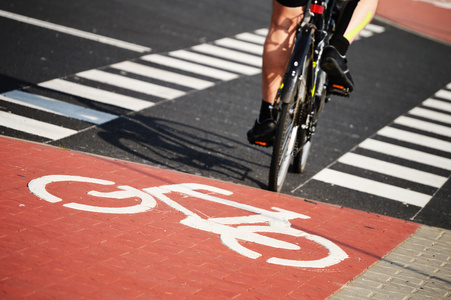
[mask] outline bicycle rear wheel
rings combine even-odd
[[[301,173],[304,171],[307,161],[311,146],[311,140],[308,140],[306,130],[302,130],[302,131],[298,133],[298,138],[297,145],[300,149],[299,151],[294,158],[293,163],[293,171],[296,173]]]
[[[293,152],[296,142],[297,133],[299,126],[295,124],[293,117],[292,117],[295,104],[294,101],[290,103],[282,103],[282,109],[279,113],[278,127],[277,129],[275,143],[274,143],[269,176],[269,182],[268,187],[270,191],[280,192],[284,183],[293,156]]]
[[[286,102],[281,104],[282,107],[279,113],[278,123],[271,161],[268,187],[270,191],[280,192],[282,188],[292,161],[296,154],[298,149],[304,145],[307,134],[306,129],[300,126],[305,119],[302,104],[306,102],[309,96],[308,92],[311,80],[311,49],[306,54],[300,74],[296,83],[293,88],[297,91],[291,94],[293,98]],[[295,172],[298,168],[295,165]],[[305,166],[306,157],[303,166]]]

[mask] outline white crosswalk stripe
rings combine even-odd
[[[403,159],[408,160],[422,164],[444,169],[447,170],[451,170],[451,160],[437,155],[431,154],[413,149],[392,144],[371,139],[367,139],[359,145],[360,148],[365,149],[395,157]]]
[[[398,118],[393,122],[396,124],[404,125],[405,126],[416,129],[433,133],[439,135],[445,136],[447,137],[451,137],[451,128],[447,126],[440,125],[429,122],[427,122],[412,118],[406,116],[402,116]],[[447,148],[451,149],[451,144],[450,147]]]
[[[21,115],[22,111],[16,109],[7,114],[0,126],[6,127],[52,140],[56,140],[75,134],[79,128],[87,128],[93,124],[100,125],[115,119],[128,111],[138,111],[152,107],[155,103],[181,97],[190,91],[206,89],[221,81],[229,81],[244,76],[256,75],[261,72],[263,47],[268,30],[264,28],[249,32],[242,33],[232,37],[223,38],[209,43],[197,45],[190,48],[174,51],[164,54],[147,54],[135,60],[116,63],[102,68],[87,70],[62,79],[58,78],[37,84],[37,89],[43,89],[37,92],[28,89],[11,91],[0,95],[0,101],[76,120],[83,123],[75,129],[53,125],[49,120],[33,120]],[[383,33],[384,27],[370,25],[365,29],[375,33]],[[101,105],[122,110],[119,114],[102,111]],[[72,103],[66,102],[68,97],[74,99]],[[50,128],[43,129],[47,121]]]
[[[447,114],[434,111],[427,109],[417,107],[408,112],[411,115],[421,117],[439,122],[447,124],[451,124],[451,119],[449,115]]]
[[[362,192],[371,194],[400,202],[417,206],[423,207],[427,204],[431,197],[430,195],[425,194],[401,188],[388,184],[349,174],[329,169],[324,169],[317,174],[314,178],[321,181],[337,185]]]
[[[108,91],[60,79],[55,79],[50,81],[44,82],[39,84],[39,86],[64,93],[103,103],[132,110],[141,110],[152,106],[154,104],[151,102],[143,101],[143,100],[124,95],[118,94]]]
[[[315,175],[312,180],[320,181],[328,184],[403,203],[420,207],[424,207],[432,198],[434,194],[415,191],[405,187],[398,186],[389,179],[386,183],[372,178],[368,171],[378,174],[386,175],[390,178],[399,178],[409,186],[409,182],[435,188],[434,192],[440,189],[449,179],[451,175],[451,140],[451,113],[449,100],[451,100],[451,82],[446,88],[437,92],[434,96],[443,100],[427,99],[418,107],[412,109],[405,116],[401,116],[394,120],[393,124],[385,127],[378,131],[376,135],[362,142],[351,152],[347,153],[338,159],[337,162]],[[351,174],[340,169],[340,164],[353,167],[358,170]],[[377,156],[382,154],[390,159],[395,158],[396,163],[382,160],[371,155]],[[361,149],[369,151],[364,154],[358,153]],[[388,138],[384,141],[378,139],[379,137]],[[430,121],[421,120],[414,117],[424,118]],[[403,127],[403,129],[392,127],[396,125]],[[381,178],[379,175],[374,178]],[[433,133],[433,137],[428,135]],[[399,141],[403,145],[398,145]]]
[[[5,112],[0,111],[0,126],[4,126],[16,130],[21,131],[40,136],[53,140],[57,140],[73,135],[77,133],[77,131],[65,128],[44,122]]]
[[[157,54],[153,54],[142,57],[141,59],[158,64],[187,72],[191,72],[195,74],[202,75],[214,79],[226,81],[231,80],[238,78],[238,74],[236,74],[213,68],[204,66],[194,63],[188,62],[178,59],[170,57]]]
[[[85,78],[87,79],[100,82],[127,89],[142,93],[147,94],[166,99],[173,99],[181,96],[185,94],[184,92],[154,84],[130,78],[123,76],[110,73],[98,70],[90,70],[85,72],[77,73],[75,76]]]
[[[446,111],[447,112],[451,112],[451,103],[446,102],[441,100],[431,99],[427,99],[424,103],[423,101],[423,105],[428,107],[433,108],[440,110]]]
[[[388,137],[394,139],[419,145],[430,148],[437,149],[442,151],[451,152],[451,143],[440,139],[434,138],[420,134],[415,133],[390,127],[386,127],[378,131],[378,135]]]
[[[24,92],[16,90],[0,95],[0,99],[6,101],[22,105],[36,109],[61,115],[64,115],[76,119],[99,125],[117,118],[118,116],[111,114],[87,108],[53,99],[46,97]]]
[[[399,178],[439,188],[446,182],[448,178],[419,170],[384,161],[361,155],[349,152],[339,158],[338,162],[356,167]]]
[[[230,60],[242,63],[251,65],[255,67],[261,68],[262,64],[262,60],[260,56],[252,55],[237,51],[209,44],[203,44],[201,45],[192,47],[193,50],[204,53],[206,54],[224,58]]]
[[[113,68],[114,68],[131,73],[134,73],[145,77],[152,78],[156,79],[199,90],[208,88],[214,85],[214,82],[199,79],[172,72],[167,71],[148,66],[128,61],[118,63],[111,66]]]
[[[235,36],[238,39],[249,42],[263,45],[265,41],[265,36],[260,35],[246,32],[246,33],[239,34]]]
[[[179,51],[170,52],[169,55],[175,57],[191,61],[196,63],[203,64],[216,68],[238,73],[245,75],[254,75],[260,73],[260,69],[220,59],[183,50],[177,50]]]
[[[242,41],[235,39],[229,38],[226,38],[215,41],[214,44],[241,51],[246,52],[257,55],[262,55],[263,51],[263,46],[247,42]]]
[[[443,90],[438,91],[435,95],[437,97],[442,98],[447,100],[451,100],[451,91]]]
[[[382,33],[385,30],[384,27],[373,24],[368,24],[360,33],[356,40],[358,40],[362,38],[368,38],[373,36],[373,35]]]

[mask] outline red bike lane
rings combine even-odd
[[[0,284],[1,298],[51,298],[83,297],[93,299],[116,298],[266,298],[325,299],[395,248],[418,229],[420,225],[393,218],[330,205],[234,184],[153,167],[75,152],[49,146],[0,137],[0,162],[1,166],[0,208]],[[286,244],[266,245],[280,240]]]

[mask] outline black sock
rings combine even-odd
[[[334,35],[331,39],[330,41],[330,45],[335,47],[339,53],[343,56],[345,56],[349,46],[349,42],[345,37],[338,35],[339,36]]]
[[[349,46],[349,41],[343,36],[349,24],[355,9],[357,7],[359,0],[351,0],[346,3],[338,22],[337,27],[333,36],[330,41],[330,45],[334,46],[343,57],[346,53]]]
[[[272,116],[270,106],[272,106],[273,105],[269,103],[262,100],[261,105],[259,117],[259,122],[262,122],[268,119],[272,118]]]

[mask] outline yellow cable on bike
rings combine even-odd
[[[349,41],[359,34],[362,29],[372,20],[372,12],[368,12],[368,13],[365,19],[357,26],[353,29],[347,34],[344,37]]]

